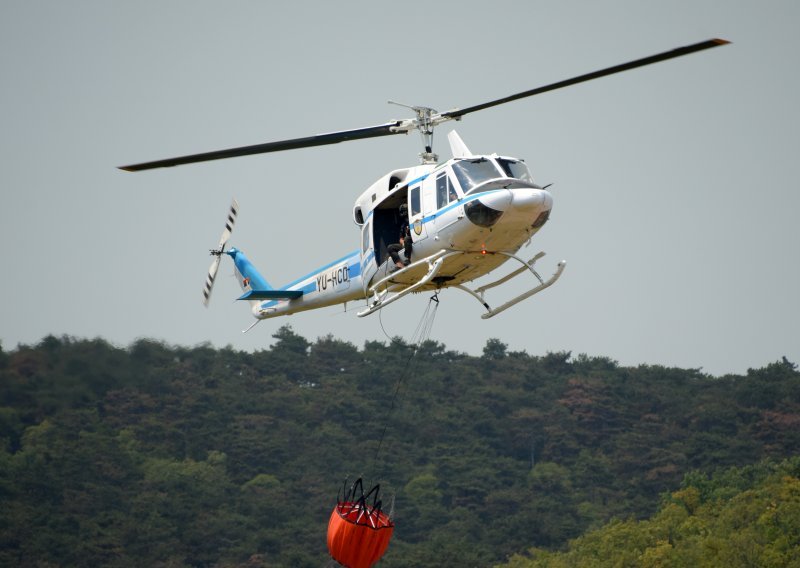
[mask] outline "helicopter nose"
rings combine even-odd
[[[530,188],[517,188],[513,190],[512,203],[515,209],[522,210],[547,209],[552,208],[553,199],[550,193],[544,189]]]

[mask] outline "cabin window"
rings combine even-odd
[[[417,215],[421,212],[420,189],[420,185],[411,189],[409,201],[410,201],[410,218]]]
[[[370,247],[370,227],[371,223],[368,222],[364,227],[362,231],[362,250],[365,255]]]
[[[437,209],[441,209],[450,202],[456,201],[458,198],[455,188],[446,173],[443,173],[437,178],[436,183]]]
[[[533,179],[527,166],[527,165],[520,161],[499,158],[497,161],[506,174],[510,177],[522,180],[533,184]]]
[[[462,190],[466,193],[472,188],[488,180],[498,178],[502,175],[493,162],[486,158],[471,160],[461,160],[454,163],[452,167],[461,186]]]

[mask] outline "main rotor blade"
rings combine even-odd
[[[636,60],[582,75],[491,101],[462,109],[458,109],[442,113],[441,117],[451,119],[457,119],[467,114],[516,100],[536,95],[613,74],[648,65],[730,43],[729,41],[715,38]]]
[[[334,132],[307,137],[266,143],[223,150],[208,152],[118,167],[120,169],[131,172],[221,159],[242,156],[308,147],[333,144],[345,141],[399,134],[404,134],[408,131],[399,131],[394,129],[400,125],[400,120],[380,125],[351,130]]]

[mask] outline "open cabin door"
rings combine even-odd
[[[371,217],[362,227],[361,265],[362,282],[365,294],[370,282],[377,271],[378,267],[376,260],[372,235],[372,221]]]

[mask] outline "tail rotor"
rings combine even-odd
[[[220,239],[218,247],[209,251],[214,258],[210,267],[203,291],[203,302],[204,306],[208,307],[212,290],[218,269],[221,261],[221,257],[225,250],[225,246],[231,235],[232,231],[238,212],[238,202],[234,198],[229,210],[224,230]]]

